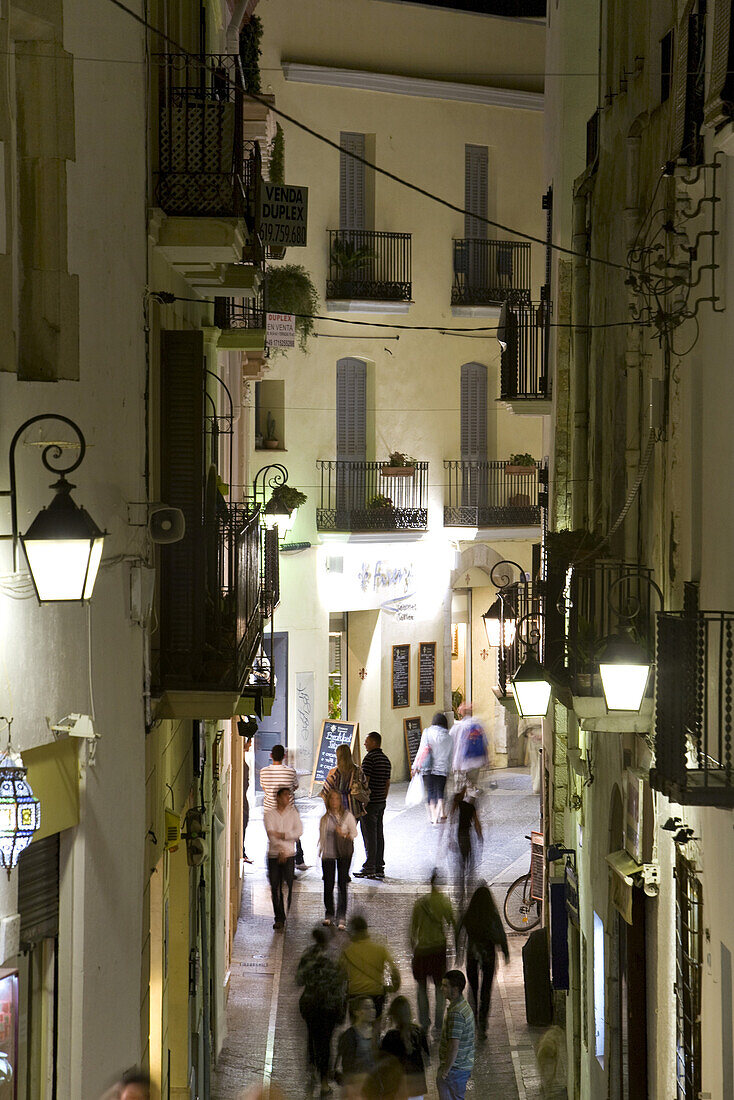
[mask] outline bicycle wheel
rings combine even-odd
[[[529,873],[514,881],[507,890],[504,902],[504,913],[507,924],[514,930],[520,932],[528,931],[536,926],[540,920],[540,903],[531,897],[531,877]]]

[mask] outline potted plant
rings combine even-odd
[[[379,493],[370,498],[367,504],[367,508],[371,511],[392,511],[394,506],[391,498]]]
[[[336,235],[333,240],[331,247],[330,261],[335,275],[335,280],[339,285],[339,293],[345,296],[350,296],[356,292],[356,282],[365,278],[365,270],[376,258],[376,253],[369,247],[365,245],[357,245],[347,237],[343,237]]]
[[[269,503],[270,504],[274,502],[274,509],[284,510],[289,514],[306,502],[308,496],[286,482],[275,487],[272,492]]]
[[[414,475],[416,460],[403,452],[394,451],[389,454],[388,462],[381,466],[380,470],[382,477],[389,477],[402,476],[406,477]]]
[[[263,442],[266,449],[278,449],[280,442],[276,434],[276,424],[272,413],[268,410],[266,422],[266,434]]]
[[[269,267],[265,273],[267,311],[279,313],[290,313],[295,315],[295,325],[301,350],[306,352],[308,340],[314,330],[314,317],[318,310],[319,297],[310,276],[302,265],[285,264],[281,266]]]
[[[536,468],[536,462],[532,455],[527,453],[510,454],[509,462],[505,464],[505,473],[510,475],[523,476],[527,476],[534,472]]]

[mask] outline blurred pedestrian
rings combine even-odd
[[[437,1075],[437,1085],[439,1100],[463,1100],[474,1063],[475,1039],[475,1026],[473,1013],[463,994],[466,983],[465,975],[460,970],[449,970],[443,978],[443,991],[448,1003],[444,1018],[439,1047],[439,1063]]]
[[[367,735],[364,744],[366,754],[362,764],[362,770],[367,780],[370,795],[361,824],[366,856],[364,865],[360,871],[355,872],[355,876],[381,879],[385,878],[383,821],[391,776],[391,762],[381,748],[381,735],[374,731]]]
[[[366,919],[360,914],[355,914],[350,919],[348,927],[351,941],[342,951],[340,961],[348,976],[350,999],[355,998],[370,997],[374,1003],[377,1022],[381,1018],[388,986],[385,981],[385,969],[389,969],[390,977],[389,991],[396,992],[400,989],[400,973],[389,950],[382,941],[370,939]]]
[[[457,889],[459,897],[459,906],[463,907],[464,898],[468,890],[474,868],[478,861],[475,849],[483,840],[483,833],[476,806],[476,794],[463,787],[454,796],[451,816],[456,830],[454,840],[454,850],[456,854],[457,876]]]
[[[321,855],[324,892],[325,918],[322,924],[331,925],[334,920],[334,891],[335,877],[338,881],[338,897],[336,915],[339,929],[344,931],[347,910],[349,871],[353,853],[353,841],[357,834],[357,824],[351,812],[344,808],[340,794],[337,790],[333,789],[328,792],[325,812],[320,821],[319,838],[319,850]]]
[[[376,1066],[363,1082],[361,1096],[365,1100],[409,1100],[406,1090],[406,1077],[400,1061],[394,1055],[383,1053],[379,1056]]]
[[[286,786],[290,789],[293,803],[295,802],[294,793],[299,785],[296,770],[284,761],[285,749],[282,744],[275,744],[271,750],[271,764],[261,769],[259,777],[264,796],[263,805],[264,812],[275,808],[275,798],[277,791]],[[307,870],[308,866],[305,862],[301,842],[299,837],[296,843],[296,853],[295,866],[302,871]]]
[[[466,776],[466,782],[478,787],[482,771],[489,763],[489,745],[484,728],[478,718],[473,715],[473,705],[469,702],[465,702],[458,707],[459,720],[452,728],[451,733],[454,745],[453,760],[453,771]]]
[[[243,830],[242,834],[243,854],[243,862],[251,864],[252,860],[247,856],[245,842],[245,834],[249,823],[250,811],[248,796],[249,790],[250,769],[247,759],[247,754],[250,750],[252,743],[251,737],[244,740],[243,753]]]
[[[533,792],[537,794],[541,792],[542,768],[541,762],[542,744],[542,720],[538,718],[521,719],[518,735],[525,738],[530,769],[530,774]]]
[[[417,984],[417,1001],[420,1024],[427,1034],[430,1024],[430,1015],[428,995],[428,980],[433,981],[435,992],[434,1032],[438,1034],[441,1028],[444,1010],[444,999],[441,986],[447,963],[446,958],[447,951],[446,930],[455,927],[455,916],[449,899],[437,886],[438,872],[434,870],[430,882],[430,892],[416,900],[411,913],[410,940],[413,951],[412,972]]]
[[[330,1095],[329,1072],[331,1056],[331,1042],[334,1030],[344,1020],[347,1003],[347,981],[345,973],[326,952],[328,934],[321,926],[312,930],[313,944],[301,955],[296,974],[296,985],[304,987],[299,1000],[299,1009],[306,1023],[307,1031],[308,1059],[315,1081],[320,1082],[320,1096]]]
[[[445,715],[441,712],[435,712],[431,725],[422,732],[420,744],[412,770],[414,775],[419,771],[424,781],[429,815],[432,824],[436,825],[447,820],[444,805],[446,780],[451,768],[454,744]]]
[[[472,994],[479,1038],[486,1038],[491,999],[491,992],[495,971],[497,946],[502,950],[505,962],[509,962],[509,950],[505,930],[496,904],[488,886],[484,883],[477,887],[459,924],[457,942],[465,932],[467,940],[466,963],[467,977]],[[481,976],[481,994],[479,991]]]
[[[396,1057],[401,1065],[406,1077],[407,1095],[412,1100],[421,1100],[427,1090],[425,1071],[425,1065],[429,1060],[429,1051],[425,1029],[413,1022],[410,1003],[406,997],[399,995],[393,999],[388,1012],[389,1019],[393,1026],[385,1034],[381,1042],[381,1050]]]
[[[149,1075],[137,1067],[133,1067],[123,1073],[116,1083],[103,1094],[100,1100],[153,1100],[153,1089]]]
[[[321,795],[326,805],[329,790],[337,790],[341,797],[344,808],[350,811],[357,822],[364,816],[370,796],[367,780],[361,768],[354,762],[350,747],[343,743],[336,748],[336,766],[329,771],[322,787]]]
[[[361,1086],[366,1076],[372,1072],[376,1064],[375,1021],[375,1008],[373,998],[366,996],[360,996],[351,1000],[349,1007],[351,1026],[340,1035],[337,1046],[337,1053],[335,1063],[335,1077],[338,1083],[345,1086],[343,1096],[361,1096]]]
[[[281,930],[285,927],[286,913],[283,897],[283,885],[288,887],[287,909],[290,907],[294,874],[296,840],[302,833],[302,822],[293,801],[290,787],[284,786],[277,791],[275,809],[266,811],[264,817],[264,823],[268,837],[268,852],[267,863],[275,920],[273,926],[274,930]]]

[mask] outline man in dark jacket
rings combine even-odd
[[[361,870],[354,873],[356,877],[384,879],[384,844],[383,819],[390,785],[391,769],[391,762],[381,748],[381,735],[374,731],[367,735],[364,743],[366,755],[362,763],[362,768],[367,779],[370,792],[370,798],[361,824],[366,854],[365,863]]]

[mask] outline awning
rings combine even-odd
[[[629,885],[634,885],[634,875],[642,874],[643,869],[641,865],[630,856],[625,849],[613,852],[605,857],[611,868]]]
[[[642,865],[638,863],[624,850],[619,850],[605,856],[612,873],[610,877],[610,899],[627,924],[632,924],[632,892],[636,875],[642,874]]]
[[[79,801],[78,756],[79,738],[67,737],[22,752],[23,763],[27,768],[27,778],[35,797],[39,799],[41,806],[41,824],[33,839],[37,841],[68,828],[75,826],[79,823]]]

